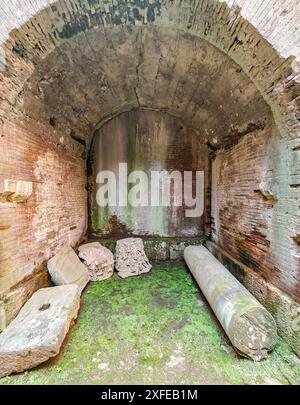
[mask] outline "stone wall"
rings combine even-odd
[[[184,250],[187,246],[194,245],[201,245],[206,239],[202,237],[190,238],[192,237],[185,238],[159,237],[155,237],[148,236],[143,238],[144,248],[147,258],[151,261],[184,261]],[[98,237],[94,237],[89,240],[96,240],[115,254],[116,244],[119,238],[113,239],[105,238],[107,239],[102,239]]]

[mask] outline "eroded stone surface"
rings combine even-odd
[[[0,377],[32,368],[57,355],[70,326],[72,320],[77,317],[80,304],[80,289],[75,285],[61,286],[41,289],[34,294],[21,310],[18,315],[6,329],[0,334]]]
[[[54,257],[48,261],[48,270],[50,274],[52,280],[55,285],[76,284],[80,289],[81,292],[85,287],[89,280],[89,274],[87,269],[84,264],[80,261],[78,257],[71,247],[65,245]]]
[[[46,269],[41,269],[33,273],[30,277],[26,277],[15,287],[11,289],[8,293],[2,294],[0,288],[0,308],[2,307],[4,314],[5,321],[3,321],[3,329],[15,318],[22,307],[30,298],[35,292],[42,288],[45,288],[49,286],[49,280],[48,273]],[[0,332],[1,330],[1,324],[0,326]]]
[[[269,179],[265,180],[263,180],[259,185],[259,189],[262,194],[266,199],[276,201],[276,185],[274,181]]]
[[[175,243],[171,244],[170,247],[170,260],[176,260],[183,259],[184,249],[188,246],[189,242],[187,241],[188,242]]]
[[[32,182],[25,181],[19,180],[11,180],[5,179],[4,181],[2,193],[1,191],[0,196],[0,201],[3,202],[19,202],[17,203],[25,202],[28,200],[32,193]]]
[[[84,260],[84,264],[87,266],[89,273],[90,279],[91,281],[104,280],[112,276],[114,269],[114,258],[112,252],[98,242],[91,242],[83,245],[79,247],[79,257]]]
[[[166,241],[164,240],[157,240],[153,239],[155,240],[145,240],[144,242],[144,246],[145,252],[147,256],[150,260],[156,260],[163,261],[168,260],[168,245]]]
[[[6,325],[6,315],[5,311],[3,307],[0,307],[0,332],[1,332],[5,329]]]
[[[116,268],[120,277],[123,278],[134,276],[149,272],[152,267],[145,253],[144,248],[143,242],[141,238],[128,238],[117,241],[116,250]]]

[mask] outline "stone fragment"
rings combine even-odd
[[[181,242],[176,244],[174,243],[170,245],[170,260],[178,260],[183,259],[184,251],[185,247],[187,246],[188,242]]]
[[[2,189],[0,194],[0,198],[1,202],[6,202],[10,201],[7,199],[15,192],[16,188],[16,181],[5,179],[7,180],[4,180]]]
[[[90,280],[88,271],[84,264],[80,260],[72,248],[68,246],[64,246],[57,254],[48,261],[47,267],[52,280],[55,285],[76,284],[80,289],[81,292]]]
[[[72,320],[76,319],[80,304],[80,289],[75,285],[67,285],[63,286],[39,289],[27,302],[23,307],[16,318],[10,324],[0,335],[0,378],[15,372],[20,372],[34,367],[57,355],[64,340],[69,330]]]
[[[19,202],[17,203],[25,202],[28,200],[32,193],[32,182],[17,180],[11,180],[5,179],[4,182],[2,191],[0,194],[0,201],[3,202]]]
[[[144,248],[143,242],[141,238],[128,238],[117,241],[116,250],[116,267],[118,274],[121,278],[125,278],[130,276],[134,276],[145,273],[149,272],[152,268],[147,257],[145,253]]]
[[[190,238],[182,239],[182,238],[174,240],[174,239],[170,242],[169,251],[169,257],[171,261],[176,261],[185,259],[184,258],[184,251],[187,246],[196,245],[202,245],[203,241],[203,238],[199,237],[200,238]]]
[[[5,329],[6,325],[6,314],[5,310],[1,305],[0,303],[0,332],[1,332]]]
[[[91,242],[83,245],[79,247],[79,257],[84,260],[84,264],[87,266],[89,273],[90,279],[91,281],[104,280],[112,276],[114,269],[114,258],[112,252],[107,248],[103,246],[98,242]]]
[[[259,189],[261,193],[266,199],[270,200],[277,201],[276,192],[276,186],[275,182],[271,179],[270,179],[262,181],[259,185]]]

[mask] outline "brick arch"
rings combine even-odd
[[[257,87],[273,111],[274,117],[282,135],[292,138],[297,137],[299,129],[298,114],[298,101],[299,87],[297,81],[297,65],[293,57],[282,58],[280,54],[288,55],[288,48],[277,38],[282,32],[275,31],[277,26],[274,22],[265,30],[258,17],[260,10],[258,2],[250,7],[249,2],[240,1],[242,12],[249,20],[243,17],[238,7],[232,5],[232,1],[222,2],[216,0],[187,2],[166,0],[152,2],[144,1],[121,1],[117,2],[94,0],[85,0],[80,2],[75,0],[64,0],[57,2],[41,0],[35,8],[24,2],[24,13],[18,21],[8,20],[6,30],[10,30],[10,37],[2,47],[2,95],[10,88],[9,103],[13,103],[17,96],[22,90],[24,81],[30,77],[36,65],[57,47],[71,38],[94,27],[101,27],[104,33],[106,27],[124,25],[142,25],[146,24],[167,27],[174,27],[206,40],[228,55],[239,65]],[[291,11],[292,1],[286,3],[283,9],[274,9],[273,21],[279,23],[278,17],[285,18]],[[298,49],[292,40],[291,32],[297,32],[293,30],[288,34],[292,50],[297,56]],[[257,30],[251,23],[252,14]],[[263,7],[261,13],[267,13]],[[15,28],[22,22],[21,28]],[[30,17],[28,22],[23,21]],[[295,21],[292,17],[291,24]]]

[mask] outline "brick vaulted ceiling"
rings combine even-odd
[[[1,120],[10,119],[26,120],[31,117],[38,122],[51,122],[70,133],[73,137],[86,140],[90,137],[97,124],[124,110],[139,106],[167,111],[184,119],[193,127],[199,127],[199,132],[210,142],[222,147],[223,141],[230,142],[254,129],[265,126],[270,119],[269,108],[272,110],[277,126],[283,136],[294,140],[299,132],[298,109],[297,57],[299,52],[296,37],[295,15],[299,10],[293,1],[280,2],[280,7],[273,4],[273,16],[268,16],[272,1],[265,7],[265,2],[233,1],[156,1],[64,0],[56,2],[42,0],[17,2],[16,0],[1,6],[1,74],[0,78]],[[260,15],[266,16],[267,24],[262,24]],[[287,48],[288,41],[290,45],[290,52]]]

